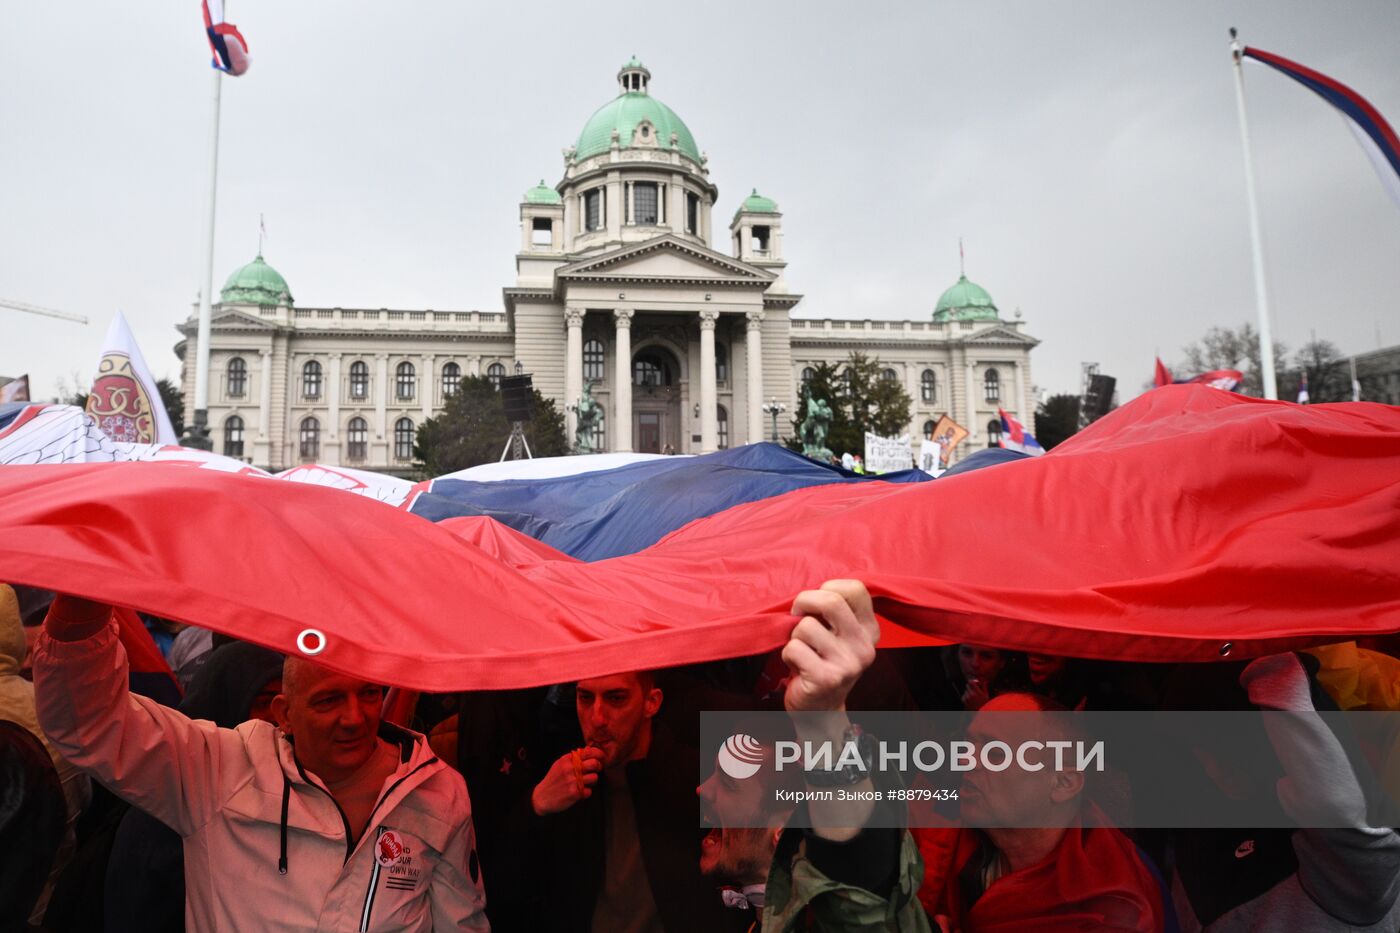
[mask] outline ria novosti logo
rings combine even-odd
[[[746,779],[756,774],[763,764],[763,746],[754,738],[746,734],[733,734],[723,743],[717,755],[718,765],[725,774],[734,779]]]

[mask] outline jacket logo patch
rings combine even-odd
[[[1239,845],[1235,851],[1235,858],[1242,859],[1247,857],[1255,852],[1255,841],[1251,839],[1243,842]]]
[[[408,850],[397,833],[391,830],[387,830],[380,835],[377,842],[376,859],[381,866],[388,867],[396,865],[405,860]]]

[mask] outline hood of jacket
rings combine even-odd
[[[17,595],[11,586],[0,583],[0,676],[18,675],[27,650]]]

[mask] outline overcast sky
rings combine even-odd
[[[1400,2],[1028,2],[742,2],[622,4],[229,0],[229,17],[246,35],[255,61],[246,77],[224,81],[215,285],[256,253],[259,212],[267,215],[266,259],[287,277],[298,305],[501,310],[501,288],[513,282],[520,196],[536,180],[559,181],[563,156],[591,112],[614,96],[617,66],[635,53],[652,69],[652,92],[681,115],[710,159],[719,229],[753,186],[781,205],[790,286],[805,295],[798,316],[925,319],[958,273],[958,236],[965,237],[968,276],[988,289],[1007,318],[1021,308],[1028,332],[1044,341],[1032,354],[1033,382],[1054,392],[1078,392],[1081,361],[1098,361],[1129,399],[1150,376],[1155,351],[1170,363],[1207,328],[1255,319],[1240,141],[1226,29],[1235,24],[1246,42],[1299,61],[1351,86],[1400,126]],[[197,1],[138,5],[8,0],[0,27],[0,296],[89,316],[88,327],[0,309],[0,375],[30,373],[37,397],[55,395],[62,380],[89,383],[111,312],[123,309],[156,376],[179,376],[175,331],[201,286],[211,80]],[[1245,69],[1276,337],[1296,348],[1314,330],[1350,354],[1400,342],[1400,213],[1339,116],[1308,91],[1259,65]]]

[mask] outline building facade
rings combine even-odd
[[[707,162],[685,122],[650,93],[651,72],[633,58],[618,72],[618,94],[591,116],[566,156],[562,180],[529,188],[522,199],[515,282],[503,290],[503,312],[297,307],[285,279],[259,256],[230,276],[212,313],[209,420],[215,450],[276,471],[309,461],[399,472],[410,470],[416,426],[440,411],[463,377],[532,373],[535,387],[565,410],[571,437],[575,426],[574,405],[587,387],[606,413],[593,438],[599,450],[698,453],[773,438],[766,402],[786,405],[779,431],[787,434],[805,370],[822,361],[840,363],[855,349],[880,358],[887,378],[900,380],[914,401],[909,432],[917,438],[945,411],[974,433],[961,452],[995,442],[998,406],[1028,422],[1033,408],[1028,352],[1038,342],[1000,314],[988,293],[963,277],[940,297],[931,319],[893,321],[804,318],[795,312],[803,297],[788,289],[779,205],[754,191],[740,202],[728,224],[729,252],[714,249],[714,214],[719,198]],[[180,324],[184,389],[192,397],[197,319]]]

